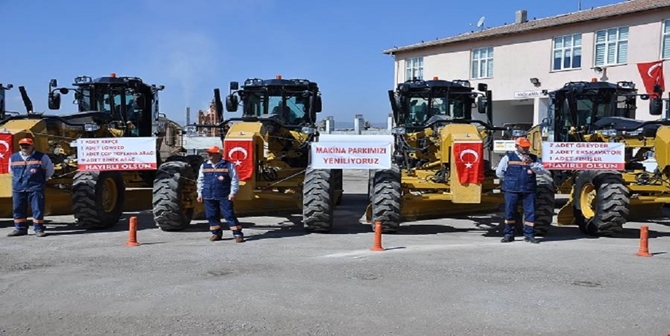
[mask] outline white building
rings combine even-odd
[[[670,59],[670,0],[633,0],[547,18],[528,20],[526,10],[517,11],[515,23],[455,36],[391,49],[383,51],[395,57],[395,84],[414,77],[428,79],[436,77],[447,80],[468,79],[475,88],[479,82],[487,83],[493,92],[494,110],[494,122],[497,126],[507,122],[532,122],[537,125],[547,114],[548,100],[541,90],[554,90],[571,81],[589,81],[593,78],[612,82],[631,81],[635,83],[640,93],[647,93],[637,64]],[[636,119],[648,120],[658,118],[650,116],[648,101],[639,101]]]

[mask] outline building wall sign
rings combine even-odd
[[[531,98],[540,97],[545,97],[548,95],[544,94],[543,94],[542,90],[530,90],[526,91],[515,91],[514,94],[514,98],[519,99]]]

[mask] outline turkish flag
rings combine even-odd
[[[247,180],[252,178],[255,166],[254,153],[254,145],[253,140],[249,139],[250,140],[224,139],[224,159],[225,159],[233,164],[236,170],[240,180]]]
[[[6,174],[10,171],[8,166],[10,157],[13,153],[13,135],[10,133],[0,133],[0,174]]]
[[[453,160],[454,158],[460,184],[466,184],[471,183],[478,184],[482,183],[484,179],[484,168],[483,145],[481,142],[474,143],[464,142],[457,142],[453,144]]]
[[[663,60],[658,61],[645,63],[638,63],[637,66],[648,95],[656,95],[654,92],[654,85],[660,85],[661,90],[665,92],[665,84],[663,70]]]

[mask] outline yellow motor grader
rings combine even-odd
[[[563,170],[552,170],[552,175],[561,193],[570,193],[569,201],[560,209],[557,221],[559,225],[577,225],[585,234],[609,236],[615,235],[621,231],[633,212],[649,214],[670,203],[670,120],[664,119],[645,121],[636,120],[637,99],[650,100],[650,114],[656,116],[662,114],[663,99],[661,90],[658,86],[653,98],[646,94],[638,94],[633,82],[624,81],[614,83],[594,81],[567,82],[562,88],[547,93],[550,100],[550,115],[543,123],[530,129],[528,136],[532,143],[531,151],[542,156],[542,142],[573,143],[614,143],[625,143],[625,169],[619,169],[606,166],[595,166],[591,169],[567,167]],[[646,162],[655,157],[656,167],[647,167]]]
[[[321,170],[308,167],[310,143],[318,141],[316,117],[322,108],[321,92],[316,82],[305,79],[286,79],[279,76],[273,79],[249,78],[240,86],[238,82],[230,82],[230,91],[225,100],[226,111],[234,113],[242,102],[242,117],[220,118],[223,122],[219,126],[222,130],[223,158],[234,163],[240,179],[240,189],[235,198],[235,210],[238,215],[272,215],[289,212],[302,212],[304,228],[312,232],[328,232],[332,229],[334,208],[341,202],[343,190],[342,170]],[[222,117],[223,109],[219,89],[214,90],[217,112]],[[198,205],[196,212],[201,212],[202,205]],[[205,128],[212,125],[193,125]]]
[[[105,77],[93,78],[86,76],[76,77],[72,88],[58,87],[57,81],[53,78],[49,84],[48,106],[51,111],[60,109],[62,95],[74,92],[74,103],[77,107],[77,113],[58,115],[32,113],[32,106],[23,89],[22,94],[28,113],[24,115],[5,116],[0,122],[0,138],[7,143],[9,152],[17,148],[16,143],[22,138],[27,136],[34,139],[36,149],[47,154],[55,165],[55,174],[47,183],[45,209],[47,215],[73,214],[79,227],[87,229],[109,228],[117,223],[123,211],[144,210],[152,207],[149,195],[154,184],[154,176],[182,174],[192,177],[192,171],[186,162],[171,163],[172,171],[139,170],[135,171],[78,171],[78,139],[121,137],[154,137],[156,141],[156,156],[159,163],[170,159],[160,155],[169,151],[165,149],[166,143],[171,143],[173,124],[159,113],[158,92],[165,87],[146,84],[138,77],[119,77],[112,74]],[[3,172],[0,176],[0,217],[11,217],[11,176]],[[192,212],[194,200],[185,197],[181,207]],[[183,190],[195,189],[195,184],[188,181],[183,184]]]
[[[369,195],[370,203],[366,212],[367,222],[381,221],[384,232],[391,233],[398,231],[401,221],[468,213],[497,211],[504,202],[503,195],[493,169],[485,156],[490,157],[493,146],[492,132],[510,130],[492,125],[492,93],[484,83],[479,83],[475,92],[469,81],[463,80],[410,80],[398,84],[396,89],[388,92],[396,127],[392,130],[395,142],[391,169],[370,171],[369,178]],[[549,201],[539,196],[536,205],[536,231],[543,235],[551,224],[553,212],[553,195]],[[538,195],[553,194],[553,184],[539,178]],[[467,170],[476,168],[481,175],[477,180],[461,179],[461,174],[469,174]],[[486,114],[487,122],[472,117],[473,105],[480,114]]]

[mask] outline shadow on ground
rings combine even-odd
[[[452,220],[463,220],[472,221],[473,225],[459,223],[459,225],[449,225],[449,221],[442,218],[403,222],[396,235],[429,235],[464,232],[480,232],[483,237],[502,237],[502,218],[500,213],[460,216],[452,216]],[[255,217],[239,217],[241,224],[245,230],[245,234],[248,241],[292,237],[321,233],[311,233],[302,227],[302,213],[282,213],[271,216]],[[364,215],[368,202],[366,194],[345,194],[342,202],[335,210],[335,222],[332,230],[328,235],[368,234],[373,232],[372,224],[362,223],[360,218]],[[52,221],[48,220],[46,224],[49,235],[56,236],[60,235],[93,234],[100,232],[119,232],[128,230],[130,217],[136,216],[138,220],[137,230],[160,230],[155,224],[151,211],[143,211],[124,214],[119,222],[113,228],[94,230],[84,230],[71,223]],[[575,226],[552,226],[547,237],[540,237],[545,241],[560,241],[584,239],[600,239],[585,234]],[[209,227],[205,220],[194,220],[189,227],[181,232],[201,232],[208,235]],[[632,239],[639,239],[639,230],[635,228],[625,228],[621,234],[613,238]],[[670,233],[650,230],[648,238],[669,237]],[[646,221],[670,226],[670,218],[650,219]],[[13,220],[0,220],[0,227],[13,227]],[[261,222],[270,224],[262,224],[253,222],[253,218],[262,218]],[[557,198],[558,206],[562,206],[565,202]],[[164,232],[168,234],[179,234],[180,232]],[[228,231],[224,221],[224,231]],[[521,237],[521,230],[516,232]],[[230,232],[223,232],[225,237]]]

